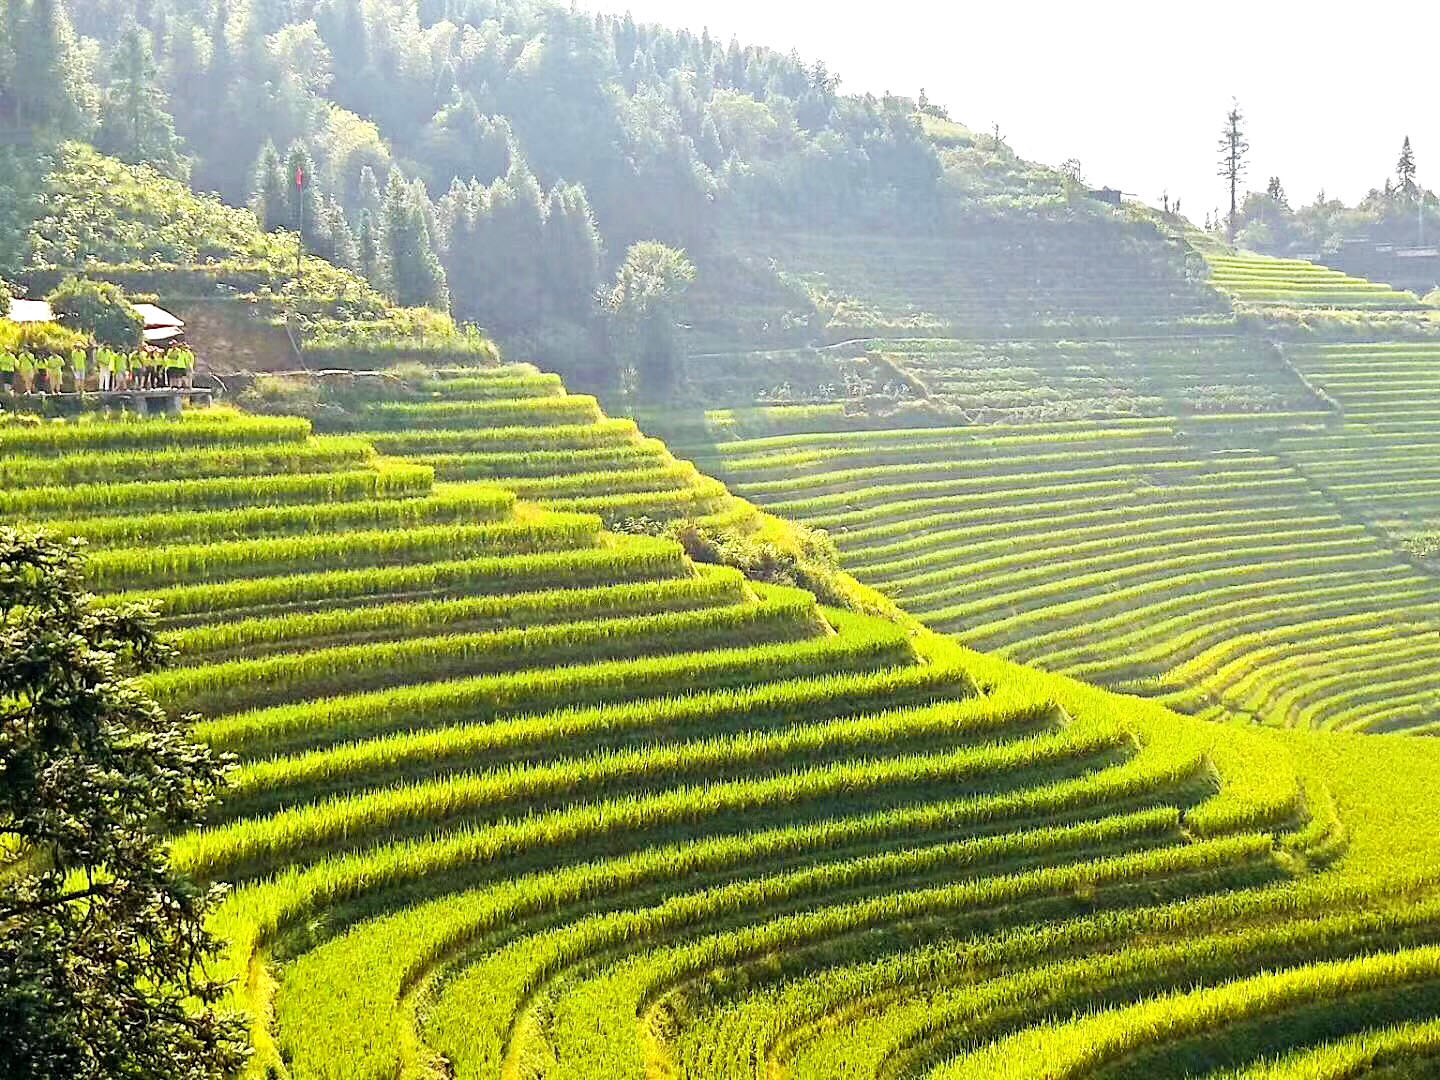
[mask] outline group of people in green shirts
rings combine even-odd
[[[125,353],[98,346],[89,350],[75,349],[65,355],[55,354],[36,356],[27,352],[15,353],[0,347],[0,390],[12,393],[61,393],[93,389],[101,392],[191,387],[195,365],[195,354],[184,346],[165,349],[149,348]]]

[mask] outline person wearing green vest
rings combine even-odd
[[[128,369],[128,362],[125,354],[117,350],[111,353],[111,389],[119,391],[125,388]]]
[[[188,347],[182,346],[171,350],[167,362],[169,369],[169,382],[170,386],[189,388],[195,364],[195,356]]]
[[[64,358],[57,354],[53,354],[45,359],[45,365],[47,376],[47,391],[51,394],[58,394],[62,392],[63,384]]]
[[[29,393],[33,392],[34,368],[34,361],[30,354],[22,351],[18,357],[17,368],[18,382],[23,393]]]
[[[70,364],[73,374],[76,392],[84,392],[87,372],[87,358],[85,350],[77,348],[71,350],[69,357]]]
[[[18,365],[18,358],[8,350],[0,348],[0,390],[15,393],[16,376]]]

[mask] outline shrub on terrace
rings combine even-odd
[[[850,599],[839,586],[839,555],[832,542],[823,532],[796,526],[790,531],[796,543],[793,548],[783,547],[771,540],[730,529],[718,529],[692,519],[663,522],[643,516],[624,519],[615,525],[615,531],[624,534],[664,537],[678,542],[696,563],[726,566],[741,570],[749,579],[762,583],[795,586],[811,592],[824,603],[839,606],[850,606]]]
[[[120,349],[134,349],[143,342],[144,321],[131,305],[120,288],[112,284],[69,277],[48,298],[55,313],[71,328],[92,337],[98,343]]]

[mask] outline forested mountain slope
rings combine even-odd
[[[304,232],[306,249],[362,276],[397,303],[442,308],[503,338],[516,357],[578,372],[601,384],[611,376],[604,328],[590,303],[597,287],[634,241],[653,240],[685,248],[700,267],[702,285],[734,300],[728,281],[744,258],[733,241],[740,230],[878,232],[917,240],[979,223],[1003,229],[1011,218],[1086,222],[1099,243],[1138,246],[1152,263],[1160,235],[1123,237],[1074,179],[1023,161],[997,136],[975,136],[933,103],[900,97],[849,96],[823,64],[753,46],[520,0],[247,0],[237,5],[210,0],[5,0],[2,18],[18,32],[0,46],[0,134],[15,124],[23,145],[0,153],[0,181],[23,195],[41,184],[35,151],[67,136],[253,208],[266,231]],[[26,250],[31,201],[0,211],[0,275],[55,253]],[[769,292],[787,288],[763,259],[744,270]],[[1174,286],[1196,303],[1194,284]]]

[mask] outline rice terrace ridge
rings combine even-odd
[[[0,237],[0,467],[0,1078],[324,1080],[1407,1080],[1440,1075],[1440,343],[1440,277],[1411,235],[1440,225],[1440,200],[1419,186],[1408,138],[1396,174],[1361,203],[1293,207],[1277,179],[1202,223],[1088,181],[1079,163],[1039,165],[927,98],[847,94],[823,63],[702,33],[519,0],[0,1],[0,133]],[[1224,120],[1230,167],[1249,127],[1238,104]],[[1403,265],[1405,280],[1369,281],[1360,257]]]

